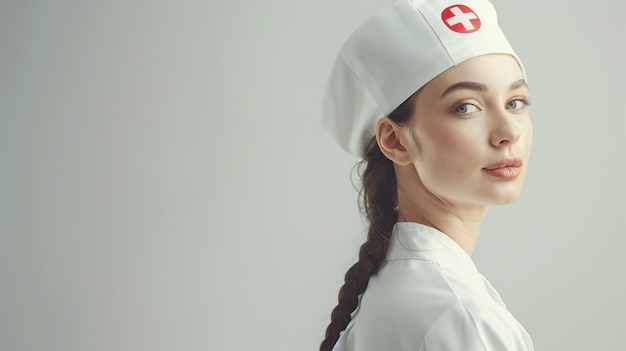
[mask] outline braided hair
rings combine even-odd
[[[365,156],[360,165],[362,184],[360,195],[362,210],[370,225],[368,230],[367,239],[360,247],[358,261],[348,269],[345,275],[345,281],[338,294],[338,303],[331,313],[331,321],[325,333],[325,337],[320,346],[320,351],[331,351],[339,338],[340,334],[347,326],[351,319],[351,315],[358,305],[359,297],[366,289],[370,276],[377,272],[386,255],[392,230],[397,220],[397,186],[393,162],[382,153],[374,136],[365,148]],[[414,111],[414,101],[417,94],[416,92],[387,116],[400,125],[410,119]]]

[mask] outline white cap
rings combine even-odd
[[[323,107],[323,124],[343,148],[355,156],[362,157],[365,145],[375,134],[375,126],[377,121],[391,112],[416,91],[445,70],[473,57],[494,53],[510,54],[522,65],[498,25],[495,9],[488,0],[397,0],[394,4],[371,17],[349,37],[338,54],[331,75]]]

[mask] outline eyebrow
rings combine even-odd
[[[441,100],[447,95],[454,91],[463,89],[476,91],[479,92],[484,92],[489,90],[486,85],[481,83],[468,81],[463,81],[451,85],[444,91],[440,97]],[[529,87],[524,79],[519,79],[511,84],[509,90],[514,90],[523,87]]]

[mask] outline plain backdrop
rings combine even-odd
[[[320,126],[321,97],[336,51],[354,28],[390,0],[144,1],[68,1],[0,0],[0,350],[129,350],[316,350],[345,272],[354,259],[365,232],[351,180],[356,159],[342,152]],[[626,111],[624,101],[626,81],[623,1],[494,1],[502,26],[529,72],[535,134],[529,174],[522,196],[513,204],[489,209],[474,256],[477,266],[499,291],[509,308],[534,338],[536,350],[626,350],[625,157]]]

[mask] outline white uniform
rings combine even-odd
[[[403,222],[395,224],[386,260],[378,273],[372,276],[351,322],[334,347],[333,351],[460,351],[505,351],[533,350],[532,340],[526,331],[508,311],[498,294],[490,284],[477,270],[469,255],[453,240],[438,230],[420,224]]]

